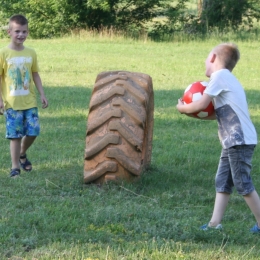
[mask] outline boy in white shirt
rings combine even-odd
[[[185,105],[180,98],[178,101],[177,108],[180,113],[184,113],[188,115],[204,110],[212,100],[216,112],[208,119],[217,119],[218,123],[218,130],[220,141],[222,145],[222,150],[215,181],[216,191],[215,205],[211,219],[209,223],[202,226],[201,229],[206,230],[209,228],[222,229],[221,222],[234,185],[238,193],[242,195],[255,217],[257,222],[254,227],[249,230],[253,233],[260,233],[260,199],[253,185],[250,174],[252,165],[251,164],[254,149],[257,142],[257,135],[248,111],[248,107],[244,90],[240,83],[232,73],[232,71],[241,56],[236,45],[229,43],[224,43],[215,47],[209,54],[205,62],[206,68],[206,76],[210,78],[209,84],[200,100]]]

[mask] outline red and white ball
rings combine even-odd
[[[199,100],[202,96],[204,91],[208,85],[208,83],[204,81],[198,81],[189,85],[185,90],[182,99],[185,104],[188,104],[195,101]],[[201,118],[205,118],[213,114],[214,110],[214,107],[212,102],[210,102],[210,103],[206,109],[205,110],[192,114],[196,117]]]

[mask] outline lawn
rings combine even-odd
[[[28,152],[29,157],[33,164],[34,170],[30,173],[22,173],[19,178],[13,179],[9,177],[10,166],[9,143],[5,138],[5,128],[4,117],[0,117],[0,181],[1,185],[0,198],[0,259],[22,260],[27,259],[73,259],[88,260],[107,259],[111,260],[120,259],[156,260],[161,259],[259,259],[260,251],[260,236],[250,234],[249,230],[255,223],[254,218],[242,198],[234,191],[222,223],[224,228],[222,232],[201,232],[198,227],[210,220],[215,195],[214,178],[221,148],[217,134],[217,125],[215,121],[198,120],[187,117],[178,113],[175,107],[184,90],[191,82],[208,79],[204,76],[204,62],[210,49],[222,41],[235,40],[226,35],[217,39],[157,43],[146,40],[134,41],[129,39],[93,37],[70,37],[61,39],[41,40],[27,40],[26,44],[34,48],[38,55],[41,75],[46,95],[49,101],[49,109],[39,109],[41,125],[41,134]],[[83,175],[85,140],[89,101],[96,77],[101,71],[122,70],[141,72],[149,74],[153,80],[155,102],[153,148],[151,168],[135,183],[108,183],[101,187],[83,184]],[[260,132],[259,79],[259,63],[260,49],[258,40],[236,40],[241,52],[241,58],[234,72],[246,90],[250,112],[257,131]],[[256,188],[260,193],[260,152],[258,146],[254,154],[252,175]],[[7,45],[9,40],[0,40],[0,47]]]

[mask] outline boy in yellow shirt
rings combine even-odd
[[[12,16],[9,21],[8,33],[10,37],[11,41],[9,45],[0,50],[0,112],[4,113],[6,120],[6,138],[10,140],[10,149],[12,164],[10,174],[11,178],[20,175],[20,167],[27,172],[32,170],[32,163],[27,159],[26,152],[33,143],[40,132],[40,128],[39,121],[35,89],[34,85],[35,85],[40,95],[42,104],[42,108],[47,108],[48,102],[45,96],[38,70],[37,55],[33,49],[23,46],[29,32],[28,27],[28,20],[22,15],[18,14]]]

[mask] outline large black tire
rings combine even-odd
[[[101,183],[111,180],[126,180],[131,181],[139,176],[149,165],[151,161],[153,130],[153,123],[154,101],[152,81],[151,77],[147,74],[124,71],[113,71],[109,72],[103,72],[98,75],[95,83],[90,101],[87,129],[84,170],[84,183]]]

